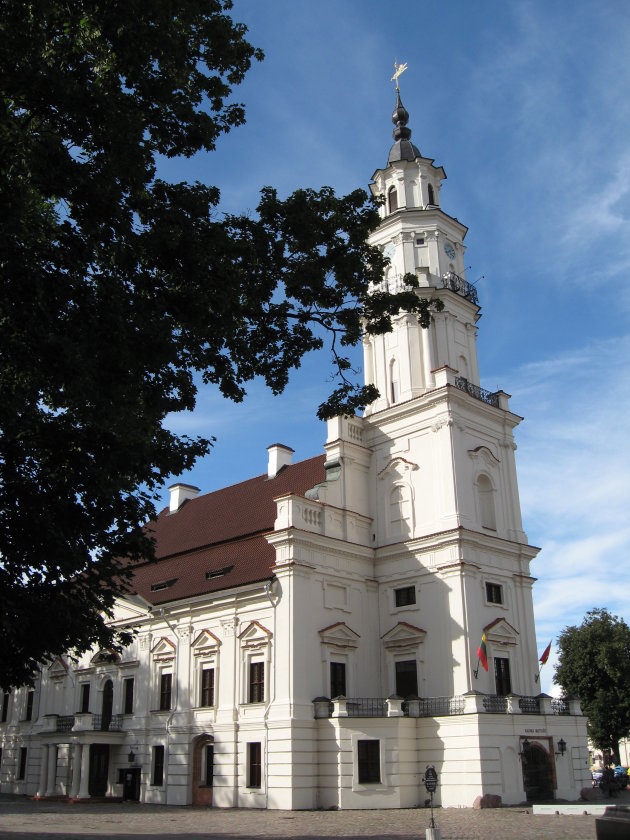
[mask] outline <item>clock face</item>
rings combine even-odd
[[[449,259],[454,259],[455,255],[455,250],[453,246],[450,242],[448,242],[448,241],[444,243],[444,250],[446,254]]]

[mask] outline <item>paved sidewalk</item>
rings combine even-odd
[[[24,797],[0,795],[0,840],[85,840],[96,837],[124,840],[140,837],[169,840],[176,836],[181,840],[224,840],[292,838],[378,838],[382,840],[424,840],[431,813],[425,809],[362,811],[323,811],[301,812],[183,808],[142,805],[134,803],[90,805],[32,801]],[[435,811],[436,825],[441,831],[442,840],[580,840],[595,840],[595,816],[534,816],[529,808],[524,806],[480,811],[469,809],[439,809]]]

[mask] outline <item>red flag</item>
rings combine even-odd
[[[486,672],[488,671],[488,666],[486,644],[486,636],[484,631],[482,637],[481,643],[477,650],[479,660],[483,667]]]
[[[552,642],[550,641],[548,645],[540,657],[540,661],[541,665],[543,665],[547,662],[550,652]]]

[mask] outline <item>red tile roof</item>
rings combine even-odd
[[[148,529],[156,541],[156,562],[141,563],[136,566],[131,587],[154,605],[270,579],[276,552],[268,544],[263,535],[272,531],[276,515],[274,499],[288,493],[304,496],[305,492],[325,479],[324,454],[283,468],[274,479],[268,479],[266,474],[248,480],[187,501],[174,514],[164,509]],[[171,581],[168,587],[151,591],[151,587]],[[216,576],[206,577],[207,572],[217,572]]]

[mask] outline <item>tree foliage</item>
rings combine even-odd
[[[354,385],[345,349],[358,341],[362,329],[377,333],[391,329],[391,316],[402,308],[416,312],[425,326],[430,319],[430,304],[415,292],[366,294],[370,284],[381,283],[385,259],[365,241],[378,222],[378,211],[362,190],[338,198],[331,189],[299,190],[283,201],[271,187],[264,190],[255,216],[219,216],[219,190],[200,183],[168,183],[156,176],[156,156],[177,157],[214,149],[218,138],[244,121],[244,107],[230,101],[231,92],[262,54],[246,40],[246,28],[231,18],[229,0],[152,0],[74,0],[0,0],[0,198],[3,222],[0,237],[2,292],[0,303],[0,604],[3,643],[0,664],[1,685],[27,682],[39,662],[67,650],[122,643],[104,621],[128,573],[127,559],[151,556],[152,546],[140,527],[154,514],[154,503],[164,478],[187,470],[211,447],[211,440],[176,435],[162,427],[166,414],[195,407],[195,372],[233,400],[242,400],[246,383],[259,374],[277,394],[304,354],[329,340],[339,384],[318,415],[348,414],[374,400],[374,389]]]
[[[555,683],[560,685],[566,693],[579,696],[584,714],[588,717],[589,736],[596,747],[610,753],[619,762],[619,740],[630,735],[630,627],[621,619],[612,615],[605,609],[593,609],[587,613],[581,625],[564,628],[558,640],[559,659],[554,678]]]

